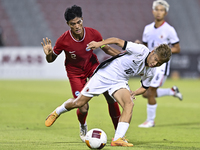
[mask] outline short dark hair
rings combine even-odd
[[[78,5],[73,5],[70,9],[70,7],[66,9],[65,13],[64,14],[65,19],[67,22],[77,17],[80,17],[81,19],[82,15],[82,11],[81,7],[77,6]]]

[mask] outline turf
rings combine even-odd
[[[79,139],[79,126],[76,115],[76,111],[73,110],[61,116],[52,127],[45,127],[44,122],[47,115],[66,100],[72,96],[69,84],[67,80],[59,81],[52,81],[44,80],[32,81],[20,80],[14,81],[4,80],[0,80],[0,150],[72,150],[86,150],[90,149]],[[156,127],[147,129],[143,129],[136,127],[146,119],[146,100],[139,95],[135,101],[135,104],[133,112],[132,122],[126,135],[130,142],[134,144],[134,148],[116,147],[111,147],[110,144],[111,140],[114,135],[114,129],[109,116],[106,102],[103,96],[95,97],[90,102],[90,108],[87,120],[88,128],[102,128],[107,134],[108,138],[108,142],[104,149],[105,150],[118,150],[128,149],[145,150],[167,149],[174,150],[186,150],[191,149],[195,150],[200,149],[200,112],[199,83],[199,79],[188,79],[172,80],[168,79],[165,83],[164,87],[170,87],[174,84],[178,86],[183,95],[183,101],[180,101],[176,98],[168,96],[157,99],[158,104],[156,121]],[[130,80],[129,85],[133,90],[139,87],[140,83],[138,77]]]

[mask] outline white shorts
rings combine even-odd
[[[128,87],[128,82],[126,81],[121,80],[119,81],[115,80],[111,80],[102,76],[97,73],[86,83],[86,84],[82,90],[81,93],[83,95],[89,97],[97,96],[107,91],[108,91],[109,95],[112,97],[113,97],[112,94],[116,91],[122,88],[127,88],[125,89],[130,90],[129,85]]]
[[[164,83],[166,81],[167,77],[164,73],[165,72],[161,72],[163,71],[159,69],[161,68],[157,69],[159,68],[156,68],[156,73],[155,73],[153,78],[150,84],[151,87],[156,87],[154,88],[159,87],[161,87]]]

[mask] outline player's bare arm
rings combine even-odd
[[[53,62],[56,58],[57,56],[53,53],[52,44],[51,46],[51,41],[52,40],[48,39],[48,37],[45,38],[47,39],[43,38],[43,42],[41,42],[41,44],[43,47],[44,53],[46,54],[46,58],[47,62]]]
[[[142,85],[141,87],[134,91],[134,95],[137,96],[143,94],[146,90]]]
[[[117,38],[116,38],[112,37],[114,38],[109,38],[103,41],[97,42],[93,41],[89,43],[87,48],[89,49],[93,49],[94,50],[104,45],[111,44],[115,44],[119,46],[119,47],[123,47],[124,45],[124,43],[125,41],[121,39]]]
[[[180,45],[181,44],[177,43],[173,45],[171,49],[172,53],[180,53]]]
[[[134,97],[142,94],[145,93],[146,89],[145,88],[141,86],[141,87],[136,90],[137,91],[131,91],[130,89],[130,92],[132,99],[137,99]]]
[[[101,48],[105,53],[109,55],[114,56],[122,52],[120,52],[120,51],[114,48],[107,45],[105,45],[105,46]]]

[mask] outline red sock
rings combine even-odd
[[[121,114],[118,103],[116,102],[114,103],[108,103],[109,113],[113,123],[115,130],[116,130],[120,116],[121,116]]]
[[[79,109],[79,107],[76,112],[77,114],[78,119],[81,124],[85,124],[86,119],[88,112],[86,113],[81,113]]]

